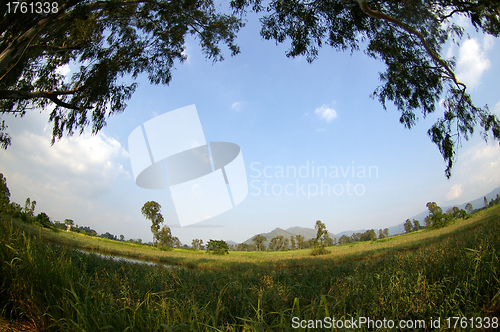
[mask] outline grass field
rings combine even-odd
[[[498,254],[500,250],[500,206],[496,206],[440,230],[421,231],[382,240],[330,247],[330,255],[312,257],[309,250],[277,252],[234,252],[222,257],[186,250],[160,251],[149,247],[94,238],[77,234],[40,229],[4,217],[0,225],[0,287],[0,302],[2,316],[8,319],[26,320],[40,330],[61,331],[194,331],[290,330],[305,319],[302,330],[310,330],[316,320],[328,326],[328,319],[357,320],[368,317],[373,320],[392,320],[397,325],[401,320],[422,321],[427,325],[420,330],[447,330],[448,317],[463,317],[476,319],[468,322],[478,328],[479,318],[488,317],[491,329],[500,312],[500,282]],[[93,255],[80,254],[72,250],[68,246],[164,262],[187,268],[166,269],[162,267],[118,262]],[[364,325],[359,330],[391,330]],[[441,319],[441,328],[431,327],[430,321]]]

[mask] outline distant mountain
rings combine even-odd
[[[316,237],[317,232],[315,229],[299,227],[291,227],[285,230],[278,227],[272,231],[267,233],[260,233],[268,240],[264,242],[267,245],[271,239],[275,237],[280,235],[290,240],[291,236],[302,235],[306,241],[312,238]],[[253,244],[252,239],[255,235],[242,243]],[[338,239],[337,235],[329,232],[330,238],[334,239]]]
[[[360,230],[354,230],[344,231],[337,234],[338,236],[339,237],[343,237],[341,236],[345,235],[349,237],[353,234],[356,233],[362,233],[366,232],[366,229],[362,229]]]
[[[474,209],[478,209],[484,207],[484,197],[487,197],[488,203],[491,199],[495,199],[497,195],[500,195],[500,186],[486,195],[476,199],[472,201],[466,202],[460,205],[452,205],[441,207],[444,213],[450,208],[456,206],[461,209],[465,209],[465,206],[469,203],[471,203]],[[394,226],[389,227],[389,235],[391,236],[404,233],[404,222]],[[419,221],[422,226],[425,225],[424,220],[429,214],[429,210],[427,210],[407,219],[413,220],[414,219]],[[346,231],[336,234],[340,237],[343,235],[350,236],[355,233],[365,233],[366,229],[351,231]]]

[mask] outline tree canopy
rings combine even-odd
[[[107,116],[122,112],[136,87],[136,82],[126,83],[123,77],[137,78],[140,73],[147,73],[151,84],[170,83],[175,62],[185,60],[184,49],[186,35],[195,35],[199,40],[202,48],[207,57],[216,61],[223,58],[219,44],[226,44],[234,55],[240,51],[233,40],[242,24],[235,16],[218,13],[212,0],[187,0],[183,1],[151,0],[59,0],[56,7],[45,10],[10,10],[4,5],[0,10],[0,106],[2,114],[8,113],[23,116],[28,109],[43,108],[55,103],[49,119],[53,124],[52,141],[77,130],[81,132],[90,125],[94,134],[105,126]],[[69,80],[65,80],[58,70],[69,63],[79,67]],[[5,122],[0,122],[0,143],[5,149],[12,142],[6,130]]]
[[[2,173],[0,173],[0,211],[4,211],[8,206],[10,202],[10,192],[7,186],[7,183],[6,179]]]
[[[104,127],[107,117],[122,112],[136,88],[135,78],[146,72],[152,84],[169,84],[175,63],[184,61],[185,36],[192,35],[197,37],[206,56],[215,61],[223,59],[220,45],[225,43],[233,55],[240,51],[234,40],[243,23],[243,13],[249,9],[263,14],[261,34],[263,38],[281,43],[291,40],[287,56],[304,56],[311,62],[319,55],[318,50],[325,44],[342,51],[357,51],[362,48],[367,55],[384,63],[387,69],[379,75],[381,84],[372,94],[385,107],[389,101],[401,112],[400,122],[409,129],[417,123],[419,113],[424,117],[441,109],[436,105],[444,99],[442,114],[427,132],[431,140],[435,143],[447,164],[445,174],[449,178],[460,142],[479,130],[484,138],[500,139],[500,121],[486,106],[480,107],[474,104],[465,84],[455,76],[455,60],[442,57],[442,47],[449,40],[458,43],[465,30],[453,19],[459,15],[466,16],[478,31],[497,37],[500,33],[500,2],[493,0],[383,0],[379,1],[349,0],[272,0],[263,4],[262,0],[231,0],[232,14],[218,12],[212,0],[61,0],[49,11],[8,12],[6,6],[0,10],[0,106],[2,114],[24,115],[27,110],[55,105],[48,118],[53,123],[52,141],[90,126],[94,134]],[[5,149],[11,142],[5,123],[0,121],[0,143]],[[69,63],[78,68],[67,81],[59,70]]]
[[[147,201],[141,209],[141,212],[145,218],[152,222],[151,229],[152,234],[153,232],[153,246],[155,242],[155,239],[159,240],[160,236],[160,225],[164,222],[164,218],[161,213],[161,205],[154,201]],[[169,228],[167,232],[170,232]]]
[[[210,239],[206,246],[206,251],[211,254],[218,255],[222,255],[229,254],[229,247],[227,243],[225,241],[221,240],[214,240]]]
[[[263,38],[281,43],[290,40],[291,44],[286,54],[290,57],[305,56],[310,63],[319,55],[318,49],[325,44],[342,51],[349,50],[353,53],[363,47],[367,55],[383,62],[387,69],[379,74],[381,85],[376,88],[372,96],[380,101],[385,109],[387,102],[392,102],[401,113],[400,121],[406,128],[412,128],[416,123],[419,111],[424,118],[437,110],[436,106],[443,97],[444,113],[428,131],[430,138],[437,146],[447,164],[445,174],[449,179],[457,151],[462,139],[468,139],[478,127],[486,140],[490,134],[495,139],[500,139],[500,121],[486,106],[478,107],[473,102],[464,83],[459,81],[454,73],[455,59],[444,59],[441,53],[443,45],[451,38],[457,44],[465,29],[452,20],[459,15],[466,16],[477,30],[496,37],[500,34],[500,2],[492,0],[385,0],[381,1],[353,0],[324,0],[320,1],[300,0],[283,1],[272,0],[264,6],[261,0],[232,0],[232,7],[244,13],[248,7],[257,12],[263,12],[261,34]]]

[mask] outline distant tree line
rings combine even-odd
[[[362,241],[371,241],[384,238],[389,237],[389,230],[390,229],[387,228],[383,229],[379,229],[378,232],[373,229],[368,230],[363,233],[357,232],[352,234],[351,236],[343,235],[340,237],[338,242],[339,244],[343,244]]]
[[[35,215],[36,201],[28,197],[23,206],[15,202],[10,202],[10,190],[8,189],[6,177],[0,172],[0,213],[5,213],[24,222],[44,228],[52,229],[55,231],[65,231],[78,233],[90,236],[105,238],[116,241],[142,243],[142,239],[135,239],[125,240],[124,235],[117,236],[107,232],[99,235],[95,230],[87,226],[77,226],[72,219],[66,219],[62,222],[55,220],[54,222],[46,213],[42,212]]]

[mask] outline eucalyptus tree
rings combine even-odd
[[[315,240],[315,246],[323,246],[327,245],[329,236],[328,235],[328,231],[325,224],[319,220],[317,220],[315,224],[315,228],[317,232]]]
[[[405,233],[409,233],[415,230],[414,229],[412,222],[411,223],[410,219],[407,219],[405,223],[404,224]]]
[[[232,15],[217,12],[212,0],[58,0],[40,8],[32,1],[4,3],[0,11],[0,114],[8,113],[22,116],[29,110],[46,108],[55,104],[49,118],[53,125],[52,143],[64,135],[90,127],[95,134],[105,125],[107,116],[122,112],[137,86],[135,79],[142,73],[146,73],[152,84],[166,84],[170,82],[175,63],[186,60],[184,52],[186,37],[190,35],[197,37],[205,55],[215,61],[223,59],[221,44],[226,44],[233,56],[240,51],[234,41],[236,34],[242,26],[241,20]],[[4,120],[0,125],[0,144],[6,149],[11,142]],[[76,69],[67,81],[60,71],[62,66],[73,64]]]
[[[0,174],[0,211],[2,211],[6,210],[10,202],[10,192],[8,188],[7,183],[6,177],[1,173]]]
[[[267,238],[260,234],[256,235],[255,235],[252,239],[258,251],[260,251],[265,250],[265,246],[264,242],[267,241]]]
[[[399,121],[407,128],[412,128],[417,122],[419,112],[424,117],[439,110],[436,106],[443,98],[443,113],[427,132],[431,139],[437,146],[447,165],[444,173],[449,179],[460,141],[469,139],[475,130],[479,129],[485,140],[489,137],[500,140],[500,120],[487,107],[476,107],[467,90],[467,86],[456,77],[454,59],[445,59],[442,54],[443,46],[449,39],[458,44],[465,30],[453,19],[461,15],[467,17],[478,31],[497,37],[500,33],[500,2],[495,0],[353,0],[271,0],[264,5],[262,0],[232,0],[231,4],[235,10],[244,13],[248,8],[257,12],[263,12],[261,34],[263,38],[281,43],[290,40],[291,44],[286,54],[290,57],[305,56],[310,63],[317,58],[319,48],[326,44],[340,51],[359,51],[362,47],[367,55],[383,62],[387,68],[380,75],[381,85],[375,89],[372,96],[380,101],[385,109],[387,102],[392,102],[401,113]]]
[[[164,232],[160,233],[160,225],[164,222],[164,218],[161,213],[161,205],[154,201],[147,201],[141,209],[141,212],[145,218],[152,222],[151,231],[153,235],[153,247],[155,244],[155,239],[160,241],[160,235],[165,236]],[[167,232],[170,232],[169,228]]]

